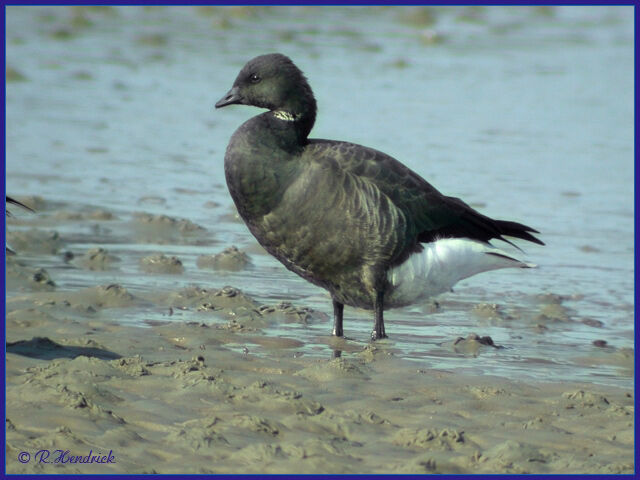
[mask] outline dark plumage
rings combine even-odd
[[[31,208],[16,200],[11,197],[7,196],[6,197],[6,203],[10,203],[21,207],[32,212],[34,212]],[[6,212],[6,216],[11,216],[11,214],[7,209]]]
[[[303,74],[288,57],[280,54],[258,56],[248,62],[238,75],[231,90],[216,104],[216,108],[234,104],[251,105],[269,109],[244,123],[232,136],[225,155],[225,173],[229,189],[240,215],[261,245],[289,269],[331,293],[334,306],[334,335],[342,335],[343,304],[375,310],[375,322],[372,339],[384,337],[383,310],[447,291],[459,279],[494,268],[531,266],[486,243],[491,239],[505,240],[504,235],[544,244],[531,234],[538,231],[519,223],[492,219],[479,213],[457,198],[444,196],[426,181],[394,158],[373,149],[346,142],[308,138],[316,117],[316,104],[312,91]]]
[[[6,203],[10,203],[19,206],[32,212],[34,212],[31,208],[16,200],[11,197],[7,196],[6,197]],[[6,254],[15,254],[15,252],[8,246],[5,247]],[[9,210],[5,208],[5,213],[6,217],[11,217],[12,215]]]

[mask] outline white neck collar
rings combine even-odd
[[[288,112],[281,110],[277,110],[272,112],[275,118],[285,121],[287,121],[291,122],[296,120],[296,116]]]

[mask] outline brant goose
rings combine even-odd
[[[511,243],[505,235],[544,245],[530,233],[539,233],[530,227],[511,221],[494,220],[477,212],[458,198],[444,196],[420,176],[395,159],[377,150],[347,142],[308,138],[316,117],[316,101],[305,76],[287,56],[275,53],[256,57],[243,67],[229,92],[215,104],[216,109],[236,103],[269,109],[243,123],[232,136],[225,154],[225,174],[228,187],[240,215],[260,244],[290,270],[330,292],[333,301],[334,317],[333,335],[343,336],[343,310],[345,304],[374,311],[373,340],[386,337],[382,310],[403,306],[449,291],[457,281],[481,272],[508,267],[534,267],[489,244],[489,240],[498,239]]]

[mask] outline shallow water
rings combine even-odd
[[[309,78],[319,104],[319,116],[311,136],[359,142],[394,155],[448,195],[459,196],[491,217],[520,221],[539,230],[546,247],[520,244],[538,270],[490,272],[461,282],[453,293],[440,298],[437,312],[431,303],[387,312],[388,342],[397,354],[413,360],[421,367],[518,377],[632,386],[632,372],[617,365],[616,354],[633,347],[633,7],[440,7],[424,9],[393,7],[82,7],[7,7],[7,67],[13,71],[7,82],[7,192],[12,196],[40,195],[48,205],[34,217],[20,212],[13,231],[34,226],[60,232],[65,249],[79,255],[99,245],[120,258],[116,270],[97,272],[69,266],[57,255],[19,254],[29,265],[46,268],[61,291],[114,282],[141,296],[194,284],[211,289],[231,284],[262,303],[292,302],[328,314],[309,324],[270,325],[262,334],[300,339],[305,345],[288,354],[329,356],[330,301],[326,293],[294,275],[269,256],[259,253],[246,227],[235,219],[223,175],[223,154],[232,131],[258,110],[246,107],[213,108],[248,58],[277,50],[289,55]],[[144,234],[131,225],[134,211],[185,218],[208,230],[193,237]],[[250,250],[252,270],[222,274],[196,268],[198,255],[216,253],[231,245]],[[181,311],[170,317],[158,307],[150,306],[108,312],[112,319],[143,326],[152,321],[203,321],[200,312]],[[155,252],[178,256],[186,268],[183,276],[141,273],[139,259]],[[370,313],[346,308],[345,333],[354,345],[365,346],[371,329]],[[477,358],[454,352],[451,343],[472,333],[490,336],[501,349],[483,348]],[[117,216],[115,221],[64,222],[51,215],[58,207],[68,211],[107,210]],[[499,304],[499,315],[478,314],[478,303]],[[549,305],[559,305],[559,317],[541,316]],[[274,353],[258,345],[248,345],[253,352]],[[609,349],[593,346],[595,340],[606,340]]]

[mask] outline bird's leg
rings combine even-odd
[[[334,318],[334,322],[332,334],[338,337],[343,337],[343,316],[344,304],[337,301],[337,300],[333,299]]]
[[[385,331],[383,315],[383,306],[384,292],[380,291],[376,293],[376,298],[374,306],[374,330],[372,331],[371,338],[373,341],[384,338],[387,338]]]

